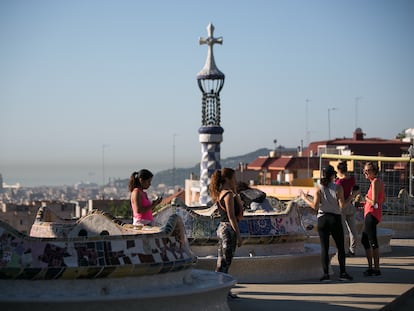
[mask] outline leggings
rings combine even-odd
[[[321,251],[321,262],[324,274],[329,274],[329,265],[330,261],[329,254],[329,242],[331,234],[335,242],[338,252],[338,260],[340,268],[340,273],[345,273],[345,256],[344,237],[344,233],[342,223],[342,219],[340,214],[326,213],[319,217],[318,218],[318,231],[320,239]]]
[[[236,233],[228,222],[220,222],[217,231],[218,241],[219,239],[218,246],[218,256],[217,261],[216,272],[221,272],[228,273],[234,254],[236,249],[237,243]]]
[[[377,219],[370,213],[369,213],[365,216],[364,223],[364,228],[362,233],[361,242],[362,244],[366,250],[370,248],[375,249],[379,248],[378,247],[377,232],[377,224],[379,223]]]

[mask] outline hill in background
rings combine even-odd
[[[175,168],[175,174],[173,174],[173,169],[164,170],[159,172],[155,174],[152,183],[153,185],[164,184],[168,186],[174,186],[173,179],[175,180],[175,185],[182,187],[184,187],[184,182],[186,179],[190,179],[190,175],[197,176],[194,178],[198,179],[200,175],[200,162],[193,167],[189,168]],[[240,162],[247,164],[251,162],[260,156],[267,156],[271,150],[266,148],[262,148],[257,150],[250,153],[243,155],[231,157],[225,159],[221,159],[221,166],[223,167],[238,168]]]

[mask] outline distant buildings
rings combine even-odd
[[[320,161],[319,157],[279,156],[281,157],[275,157],[271,154],[268,156],[263,156],[259,157],[247,165],[247,169],[259,172],[258,173],[258,180],[254,183],[265,185],[290,185],[296,182],[294,180],[308,179],[312,179],[312,172],[315,170],[319,170]],[[310,185],[313,184],[312,180],[303,183]]]
[[[379,156],[399,157],[403,154],[407,153],[410,146],[413,142],[412,138],[411,139],[394,139],[390,140],[378,138],[366,138],[361,128],[357,128],[354,132],[352,138],[338,138],[330,140],[319,141],[310,143],[308,148],[303,153],[304,156],[318,156],[323,153],[357,155],[376,156],[381,155]]]
[[[414,129],[409,129],[405,131],[406,135],[406,139],[396,139],[366,138],[361,128],[357,128],[354,132],[352,138],[339,138],[314,142],[311,142],[307,148],[303,151],[299,146],[295,153],[290,149],[276,148],[267,155],[260,156],[248,164],[240,163],[236,169],[236,179],[253,185],[272,186],[290,186],[313,187],[316,181],[319,177],[319,170],[321,165],[325,165],[330,162],[328,159],[321,159],[319,155],[326,154],[351,155],[371,156],[400,157],[408,154],[408,150],[414,141]],[[400,163],[387,170],[387,181],[395,186],[391,193],[393,195],[406,185],[407,179],[404,175],[405,165]],[[186,192],[185,203],[189,206],[196,206],[199,196],[199,184],[197,180],[186,180],[185,188]],[[290,198],[290,194],[285,196]]]
[[[313,172],[318,171],[321,164],[320,154],[327,154],[353,155],[374,156],[400,157],[407,153],[413,142],[412,138],[403,140],[397,139],[390,140],[378,138],[366,138],[361,128],[357,128],[354,132],[352,138],[338,138],[330,140],[311,142],[306,150],[298,151],[297,155],[278,155],[275,150],[268,155],[259,157],[247,165],[247,171],[257,171],[257,178],[253,183],[264,185],[312,185],[313,179],[319,176],[314,176]],[[411,128],[405,132],[410,133],[414,132]],[[322,160],[322,164],[326,164],[329,160]]]

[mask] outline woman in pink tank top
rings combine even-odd
[[[147,194],[144,190],[148,189],[150,186],[152,181],[153,175],[148,169],[143,169],[138,172],[133,172],[130,178],[128,188],[131,193],[130,199],[133,216],[133,225],[153,225],[153,220],[154,222],[152,211],[154,207],[161,203],[162,197],[158,198],[153,201],[149,200]]]

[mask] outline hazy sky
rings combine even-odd
[[[273,140],[288,148],[328,138],[328,108],[338,108],[331,111],[331,137],[351,137],[355,127],[361,127],[368,137],[392,138],[406,128],[414,126],[414,0],[307,0],[195,1],[57,0],[43,1],[0,0],[0,172],[7,183],[19,182],[24,185],[62,183],[89,180],[101,183],[103,177],[128,178],[133,170],[145,167],[155,172],[172,167],[174,155],[176,167],[191,167],[200,161],[201,157],[198,129],[201,125],[201,93],[197,87],[196,74],[203,68],[208,47],[198,45],[198,38],[207,36],[206,27],[211,22],[215,27],[214,37],[223,37],[223,45],[214,45],[216,65],[227,76],[221,93],[223,137],[221,158],[248,153],[261,147],[274,148]]]

